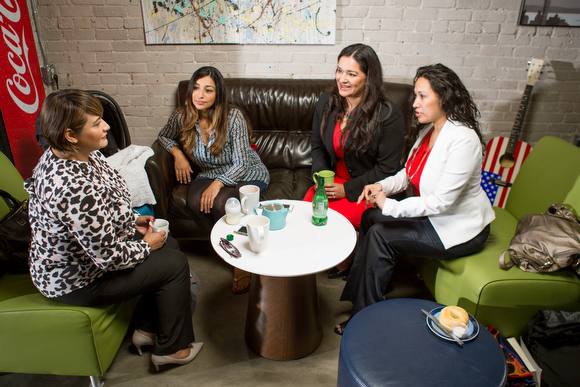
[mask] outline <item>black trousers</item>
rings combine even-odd
[[[140,295],[142,296],[135,313],[135,319],[138,329],[157,334],[153,354],[158,355],[169,355],[187,347],[191,343],[195,341],[192,321],[189,265],[186,257],[179,249],[179,245],[175,239],[168,237],[167,241],[163,248],[152,252],[143,262],[130,269],[108,272],[85,287],[54,299],[69,304],[93,306],[110,304],[128,300]]]
[[[214,180],[206,178],[198,178],[191,183],[187,199],[187,204],[193,216],[193,220],[200,226],[204,228],[209,234],[214,225],[219,219],[225,215],[225,205],[227,200],[232,197],[239,199],[239,188],[245,185],[251,184],[259,187],[261,192],[267,188],[266,183],[259,181],[254,181],[240,182],[234,187],[226,186],[222,187],[214,200],[212,208],[209,214],[204,213],[200,211],[200,202],[202,193],[209,187]]]
[[[341,301],[351,301],[353,305],[352,313],[355,314],[367,306],[385,299],[384,294],[391,278],[396,260],[411,257],[437,259],[449,259],[469,255],[481,249],[489,234],[489,225],[478,235],[471,240],[451,248],[445,249],[437,233],[427,217],[415,218],[396,218],[382,215],[381,210],[377,208],[369,208],[363,213],[359,235],[355,253],[355,258],[346,284],[341,297]]]

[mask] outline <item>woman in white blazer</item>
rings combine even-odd
[[[355,258],[349,277],[340,300],[353,302],[352,315],[369,305],[382,300],[390,280],[396,260],[411,257],[446,259],[469,255],[481,249],[489,234],[489,225],[495,216],[490,203],[480,184],[483,148],[480,126],[477,120],[479,112],[469,93],[455,72],[440,63],[419,68],[414,80],[415,99],[413,105],[417,122],[415,133],[411,133],[410,140],[415,140],[404,168],[395,175],[365,187],[358,200],[373,206],[363,213]],[[388,197],[411,188],[415,194],[399,201]],[[335,333],[342,334],[348,320],[335,327]]]

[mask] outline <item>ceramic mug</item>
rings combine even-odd
[[[270,225],[270,221],[267,217],[259,215],[254,215],[246,218],[246,225],[247,229],[250,248],[253,252],[258,253],[262,252],[266,249],[269,232]]]
[[[270,221],[270,230],[274,231],[279,230],[284,228],[286,224],[286,216],[290,210],[286,208],[280,203],[268,203],[254,207],[253,212],[256,215],[261,215],[267,217]],[[258,214],[257,210],[261,209],[261,214]]]
[[[156,233],[157,232],[164,231],[166,232],[165,236],[165,240],[167,240],[168,235],[169,231],[169,223],[167,220],[163,219],[155,219],[149,222],[152,232]]]
[[[329,170],[322,170],[313,174],[313,181],[318,184],[318,178],[321,177],[324,179],[324,183],[327,184],[334,183],[334,178],[335,174],[333,171]]]
[[[239,193],[241,205],[242,212],[247,215],[251,214],[254,207],[259,204],[259,199],[260,191],[258,186],[252,185],[245,185],[239,188]]]

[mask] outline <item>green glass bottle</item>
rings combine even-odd
[[[319,176],[318,180],[318,184],[317,188],[313,197],[312,204],[313,210],[312,223],[317,226],[322,226],[327,224],[328,198],[325,191],[324,184],[324,178]]]

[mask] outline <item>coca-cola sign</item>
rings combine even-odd
[[[27,7],[26,0],[0,0],[0,91],[0,108],[6,129],[16,167],[25,178],[29,177],[41,153],[34,136],[34,126],[37,115],[45,96]]]

